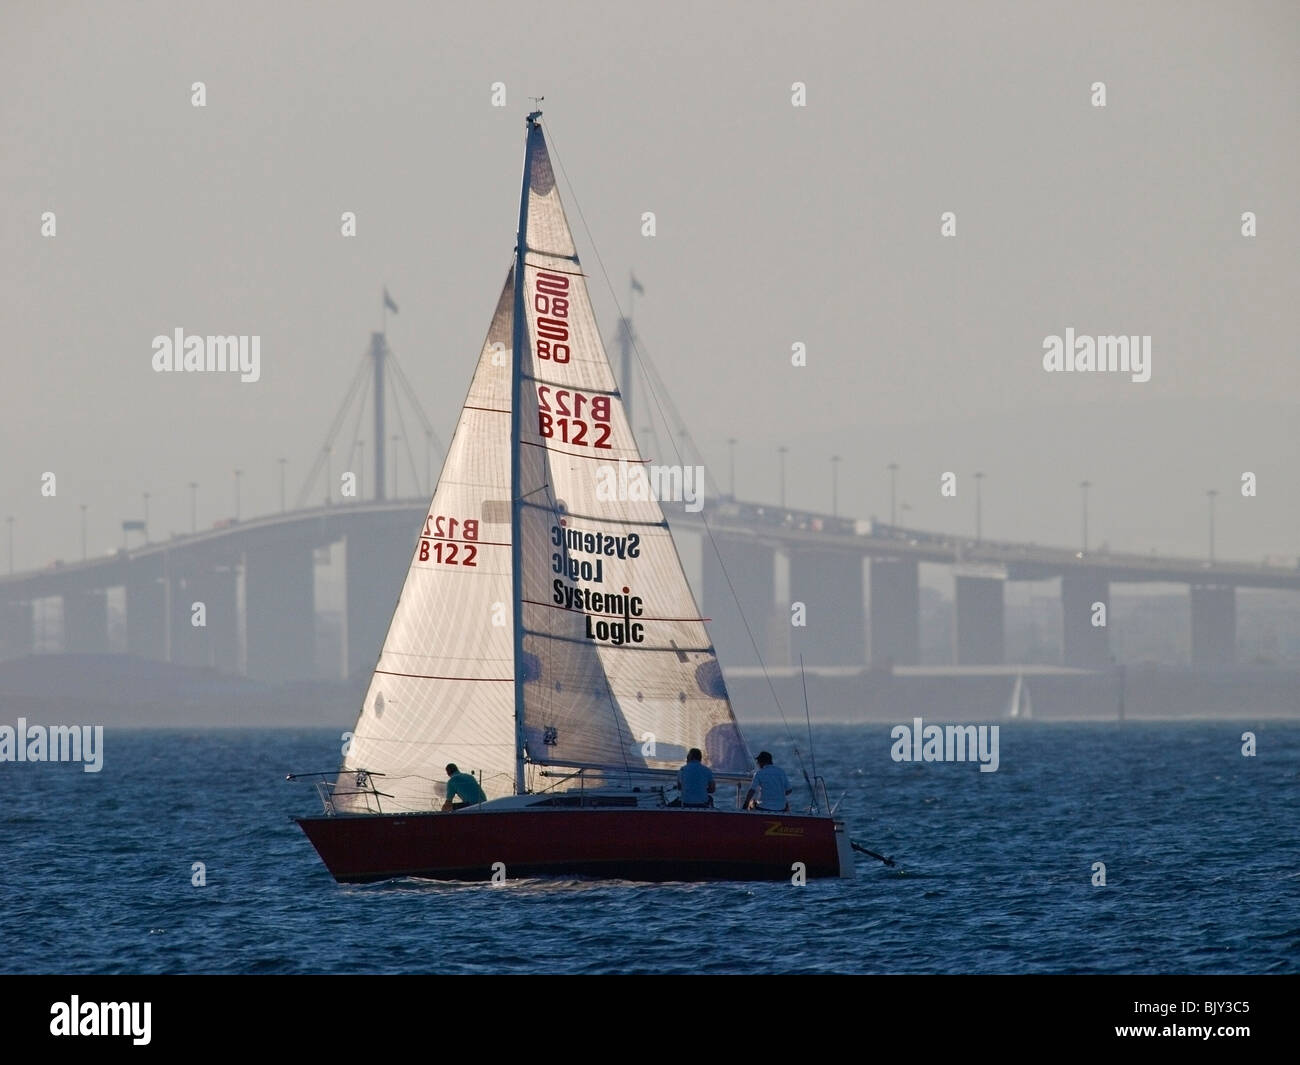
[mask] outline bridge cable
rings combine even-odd
[[[432,444],[445,459],[445,449],[439,436],[419,401],[418,395],[397,358],[396,353],[390,350],[390,363],[397,381],[403,388],[415,416],[419,421],[425,433],[427,473],[427,480],[432,481],[432,455],[428,453],[428,449]],[[412,464],[417,494],[419,493],[420,479],[414,469],[414,461],[408,442],[408,457]],[[425,489],[426,494],[433,491],[434,485],[426,482]]]
[[[419,402],[418,395],[411,383],[395,353],[390,350],[390,364],[394,369],[396,377],[405,390],[413,410],[426,434],[431,437],[440,452],[445,450],[440,437]]]
[[[296,508],[303,509],[307,504],[307,500],[329,452],[333,445],[334,440],[350,406],[366,374],[368,356],[363,354],[350,386],[326,436],[325,444],[319,452],[313,465],[310,470],[297,499]]]
[[[396,411],[402,439],[405,445],[409,466],[411,471],[414,488],[414,494],[418,495],[420,491],[420,482],[410,445],[410,437],[406,428],[397,383],[391,381],[390,386],[392,394],[393,406]],[[394,475],[393,498],[399,498],[397,473],[400,460],[398,456],[394,456]]]
[[[366,377],[357,407],[357,413],[353,425],[353,432],[348,451],[348,462],[352,464],[356,454],[362,418],[366,411],[367,401],[372,384],[373,375],[368,373]],[[364,452],[360,461],[354,463],[358,470],[358,481],[365,476],[364,461]],[[360,485],[358,487],[359,495],[364,493]]]

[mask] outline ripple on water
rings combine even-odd
[[[338,752],[335,732],[121,733],[102,774],[60,773],[61,766],[10,766],[1,774],[0,927],[8,971],[127,972],[807,972],[1300,972],[1300,840],[1297,833],[1300,725],[1265,723],[1269,755],[1244,763],[1232,731],[1212,722],[1182,725],[1042,726],[1006,734],[1000,772],[973,775],[965,765],[892,763],[888,726],[826,728],[818,738],[818,768],[844,798],[839,810],[855,839],[901,863],[891,869],[862,856],[852,881],[646,885],[573,879],[463,885],[412,880],[361,886],[335,885],[287,815],[309,810],[314,795],[282,780],[288,769],[328,763]],[[793,756],[778,732],[755,728],[750,738],[793,766]],[[191,884],[194,862],[205,863],[206,886]],[[1106,865],[1107,886],[1092,886],[1096,862]]]

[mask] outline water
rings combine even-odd
[[[0,938],[7,972],[547,972],[1122,972],[1265,973],[1300,972],[1300,724],[1196,723],[1149,725],[1005,724],[1001,730],[1000,770],[981,774],[973,764],[894,764],[887,726],[824,727],[818,735],[817,758],[855,838],[900,863],[893,871],[862,857],[855,881],[651,885],[570,881],[456,885],[411,881],[354,887],[335,884],[289,814],[319,812],[311,787],[283,781],[285,772],[328,768],[338,761],[337,731],[109,731],[103,770],[95,775],[69,764],[0,764]],[[781,730],[749,728],[750,745],[768,747],[788,770],[797,766]],[[1247,727],[1257,735],[1258,756],[1242,757],[1240,736]],[[194,862],[206,863],[206,887],[191,886]],[[1105,862],[1107,886],[1091,886],[1094,862]]]

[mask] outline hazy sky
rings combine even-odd
[[[1079,539],[1079,480],[1092,480],[1091,538],[1118,549],[1205,552],[1207,488],[1219,488],[1217,546],[1220,556],[1300,555],[1300,350],[1300,209],[1300,9],[1293,3],[614,4],[70,4],[9,0],[0,14],[0,304],[7,352],[0,408],[0,497],[15,520],[17,568],[80,557],[80,503],[88,504],[91,552],[111,549],[149,491],[154,535],[189,529],[189,481],[198,481],[201,526],[233,513],[233,469],[242,467],[244,516],[278,506],[277,458],[286,456],[293,497],[378,322],[381,285],[401,305],[388,336],[444,440],[448,437],[512,254],[528,96],[546,95],[544,125],[574,189],[561,185],[601,321],[612,338],[617,315],[574,202],[575,193],[621,301],[631,267],[647,290],[637,307],[638,331],[719,481],[726,482],[727,437],[736,437],[738,494],[775,499],[777,445],[789,446],[789,504],[829,509],[831,454],[841,453],[841,511],[888,514],[888,462],[898,461],[908,524],[962,531],[973,528],[973,471],[984,470],[984,535],[1063,544]],[[261,335],[261,380],[152,372],[152,338],[180,327],[188,333]],[[1152,378],[1043,372],[1043,338],[1070,327],[1078,333],[1151,335]],[[939,498],[942,471],[959,474],[958,499]],[[358,236],[340,236],[341,212],[356,211]],[[1259,497],[1241,498],[1240,475],[1257,474]],[[1257,213],[1258,236],[1241,236],[1241,212]],[[42,472],[57,473],[57,497],[41,498]],[[956,237],[940,236],[941,212],[956,212]],[[57,237],[41,236],[42,212],[57,213]],[[792,343],[807,344],[808,366],[790,366]],[[192,82],[206,83],[207,107],[191,106]],[[507,107],[492,107],[492,83],[506,84]],[[644,211],[656,213],[657,235],[640,235]],[[1094,81],[1106,83],[1106,107],[1091,106]],[[795,81],[806,83],[806,107],[791,106]]]

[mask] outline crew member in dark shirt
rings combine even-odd
[[[478,782],[471,774],[460,772],[456,764],[450,763],[444,768],[449,778],[446,788],[446,800],[442,808],[444,812],[460,809],[486,801],[486,796]],[[459,803],[453,802],[457,798],[461,799]]]

